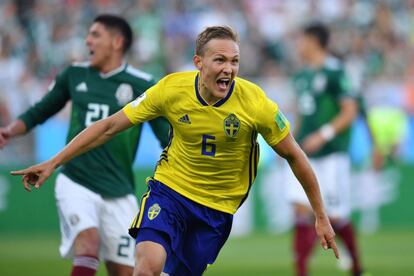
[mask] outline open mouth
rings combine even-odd
[[[89,55],[92,56],[94,55],[94,50],[89,50]]]
[[[218,86],[220,90],[227,90],[228,87],[230,83],[230,78],[221,78],[216,81],[217,82],[217,86]]]

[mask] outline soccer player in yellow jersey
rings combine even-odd
[[[289,124],[276,104],[269,100],[259,86],[237,77],[240,56],[238,37],[230,27],[215,26],[205,29],[197,38],[195,55],[193,59],[197,71],[171,74],[164,78],[119,112],[90,126],[75,138],[60,152],[47,162],[19,171],[11,172],[15,175],[22,175],[25,188],[29,191],[32,184],[38,189],[57,167],[74,157],[106,142],[117,133],[142,122],[161,116],[167,118],[171,125],[170,142],[161,155],[153,178],[148,181],[148,191],[143,197],[140,212],[132,223],[130,234],[136,238],[136,262],[134,275],[158,275],[162,272],[172,275],[201,275],[209,264],[213,263],[230,232],[233,215],[246,198],[255,177],[259,154],[257,135],[261,134],[274,151],[286,159],[305,191],[311,203],[316,219],[315,226],[323,248],[332,248],[338,258],[333,230],[323,206],[317,181],[305,155],[289,133]]]

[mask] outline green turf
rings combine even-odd
[[[222,251],[215,265],[209,268],[205,275],[209,276],[220,275],[251,275],[255,276],[282,275],[292,275],[292,259],[290,250],[290,234],[276,236],[267,234],[263,235],[256,234],[247,238],[234,238],[229,240]],[[27,275],[36,276],[69,275],[70,262],[60,259],[57,251],[59,240],[57,234],[32,236],[29,234],[23,237],[19,237],[11,235],[3,235],[0,239],[0,275],[4,276]],[[364,263],[372,276],[409,276],[414,275],[414,230],[384,230],[374,235],[360,235],[360,241]],[[318,247],[311,262],[311,275],[321,276],[326,275],[349,275],[337,269],[336,262],[331,252],[323,252]],[[98,275],[107,275],[101,265]]]

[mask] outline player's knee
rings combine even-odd
[[[162,271],[162,267],[160,267],[157,263],[149,261],[144,260],[140,260],[136,265],[134,271],[134,276],[157,276],[161,275]]]
[[[108,276],[132,276],[133,274],[133,267],[109,261],[108,261],[104,264],[106,264],[107,272],[108,272]]]
[[[98,254],[99,250],[99,234],[96,228],[92,228],[83,231],[79,233],[80,234],[76,237],[74,247],[75,251],[75,255],[86,255],[95,256]]]
[[[167,255],[166,251],[162,245],[151,241],[144,241],[138,243],[136,247],[136,263],[134,271],[134,276],[139,276],[154,275],[159,276],[162,272],[166,259]]]

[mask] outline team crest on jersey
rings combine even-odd
[[[74,226],[78,224],[80,220],[79,216],[75,214],[74,214],[70,216],[69,219],[71,225]]]
[[[131,86],[131,85],[124,83],[120,85],[116,91],[115,96],[118,102],[118,105],[123,106],[128,103],[133,99],[133,90]]]
[[[152,220],[156,218],[159,214],[161,211],[161,206],[160,208],[159,204],[156,203],[154,204],[148,209],[148,213],[147,214],[149,219]]]
[[[318,74],[314,77],[313,82],[313,87],[314,91],[318,94],[322,92],[326,88],[327,80],[326,76],[322,74]]]
[[[235,114],[230,114],[229,116],[224,119],[224,130],[227,136],[233,138],[236,136],[240,129],[240,121]]]

